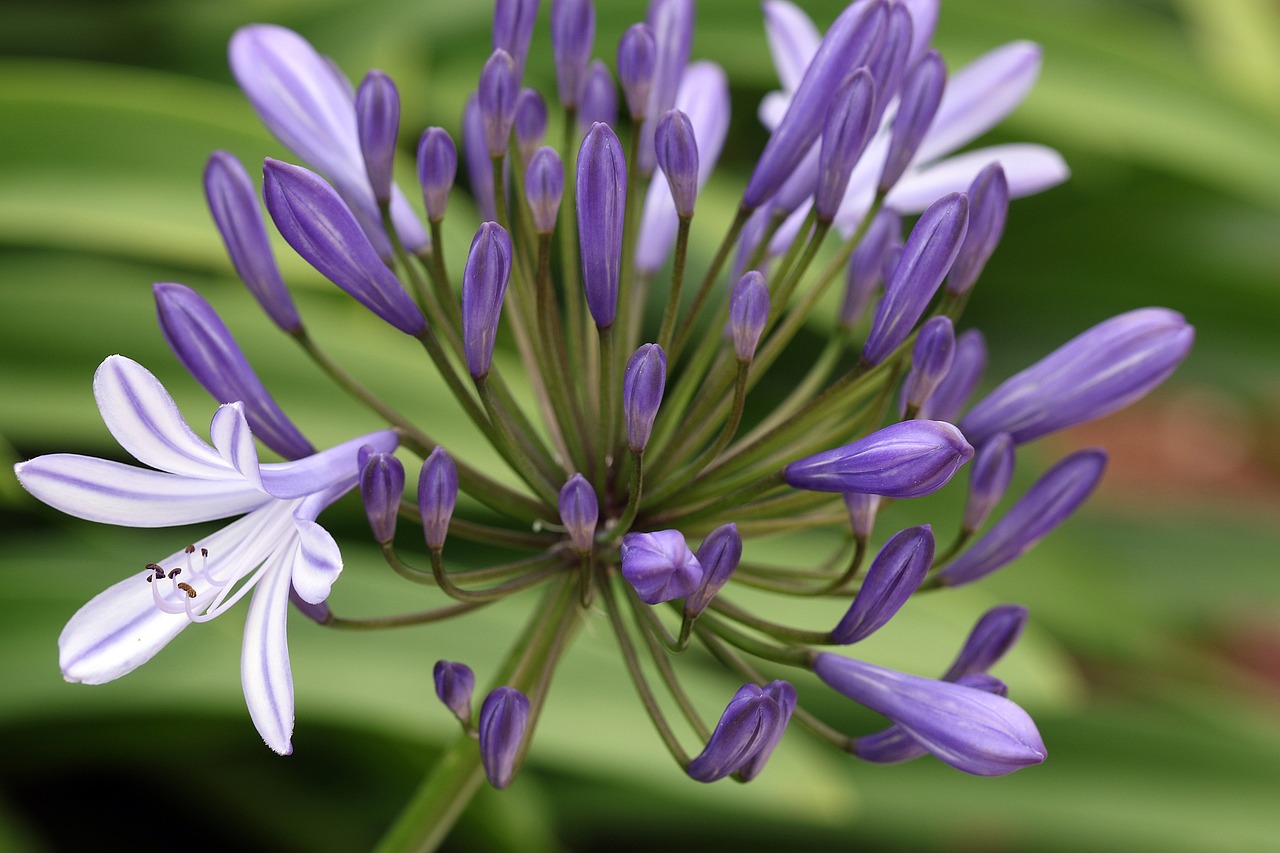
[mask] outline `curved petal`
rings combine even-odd
[[[300,544],[294,555],[291,568],[292,582],[298,596],[310,604],[318,604],[327,599],[331,588],[343,569],[342,555],[336,542],[330,534],[316,522],[304,519],[295,519],[296,528],[300,538]]]
[[[243,404],[236,402],[225,404],[218,409],[211,423],[210,431],[213,444],[224,460],[235,468],[251,486],[264,491],[259,470],[259,460],[252,433],[244,413]]]
[[[286,630],[290,584],[289,564],[297,550],[297,545],[273,553],[253,594],[245,625],[241,665],[242,685],[250,715],[259,733],[270,748],[280,754],[292,753],[291,736],[294,720],[294,700]]]
[[[906,214],[920,212],[942,196],[952,192],[965,192],[981,170],[998,161],[1006,174],[1010,197],[1021,197],[1038,193],[1061,183],[1069,177],[1070,171],[1059,153],[1048,147],[1027,143],[1015,143],[978,149],[952,157],[922,169],[909,172],[888,195],[886,204]]]
[[[767,0],[762,7],[767,43],[780,83],[787,92],[792,92],[798,87],[806,69],[816,53],[822,37],[813,22],[803,10],[786,0]]]
[[[305,497],[334,487],[344,492],[354,486],[359,473],[358,452],[362,446],[369,445],[373,452],[391,452],[398,446],[398,439],[394,430],[383,430],[352,439],[342,444],[300,460],[260,465],[263,489],[276,498],[287,500]]]

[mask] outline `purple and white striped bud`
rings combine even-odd
[[[563,198],[564,182],[564,170],[559,155],[553,148],[545,146],[538,149],[529,160],[525,178],[526,198],[530,208],[535,232],[541,235],[548,235],[555,231],[559,209]]]
[[[739,564],[743,549],[742,540],[735,524],[730,523],[714,529],[701,543],[696,555],[703,572],[702,580],[697,590],[685,600],[684,617],[690,619],[700,615],[729,580]]]
[[[968,215],[967,196],[954,192],[939,199],[923,213],[910,234],[885,289],[885,296],[877,306],[871,331],[862,353],[863,360],[870,364],[878,364],[886,358],[906,339],[932,299],[951,265],[966,231]]]
[[[845,329],[853,329],[861,320],[883,278],[885,257],[891,249],[900,244],[902,229],[901,213],[885,206],[877,214],[851,255],[847,271],[846,287],[838,324]]]
[[[967,292],[975,283],[999,242],[1005,226],[1009,201],[1009,188],[1003,168],[996,161],[983,169],[973,181],[967,192],[970,204],[968,229],[964,240],[948,274],[946,285],[947,293],[960,295]]]
[[[421,135],[417,153],[418,176],[428,220],[435,224],[444,218],[450,192],[456,178],[458,161],[455,143],[447,132],[439,127],[429,127]]]
[[[389,543],[394,539],[398,518],[398,511],[405,484],[405,471],[402,463],[392,453],[363,453],[367,449],[362,447],[362,460],[359,487],[368,520],[375,539],[380,545]]]
[[[481,112],[478,95],[472,95],[465,106],[462,123],[462,148],[470,187],[482,221],[493,221],[497,220],[495,189],[492,162],[489,155],[484,117]]]
[[[477,102],[483,122],[486,147],[490,158],[500,158],[506,152],[515,118],[516,102],[520,92],[519,79],[512,57],[505,50],[496,49],[485,64],[480,77],[477,93]]]
[[[995,607],[983,615],[975,625],[952,665],[942,677],[945,681],[957,681],[967,676],[984,673],[997,663],[1016,643],[1028,621],[1028,609],[1022,606],[1009,604]]]
[[[856,539],[864,541],[868,540],[872,531],[881,499],[879,495],[856,492],[849,492],[842,495],[849,518],[851,530]]]
[[[927,750],[914,739],[906,730],[895,724],[879,732],[855,739],[851,752],[863,760],[879,764],[895,764],[915,759],[927,754]],[[956,684],[1006,698],[1008,693],[1007,686],[1000,680],[984,673],[975,673],[954,680]]]
[[[1088,449],[1071,454],[1047,471],[1017,502],[1014,506],[975,543],[939,573],[938,580],[946,586],[960,586],[982,578],[1016,559],[1031,548],[1072,514],[1090,495],[1100,480],[1106,463],[1106,455],[1101,449]]]
[[[688,764],[687,773],[693,780],[709,783],[725,777],[735,772],[771,741],[782,720],[782,712],[777,702],[756,684],[747,684],[740,688],[728,704],[702,752]]]
[[[539,0],[495,0],[492,46],[496,50],[501,49],[511,57],[513,68],[517,82],[522,78],[526,59],[539,7]]]
[[[598,520],[598,501],[594,489],[580,473],[575,473],[559,491],[558,506],[561,521],[569,535],[573,548],[580,554],[589,554],[594,546],[594,536]]]
[[[618,137],[607,124],[596,122],[591,128],[583,142],[578,155],[576,183],[577,214],[584,289],[589,310],[598,328],[605,329],[611,326],[616,316],[626,198],[627,166]]]
[[[875,128],[875,110],[878,99],[876,86],[870,73],[865,68],[861,68],[835,93],[833,102],[826,115],[821,140],[815,196],[815,208],[819,222],[832,222],[843,200],[853,169],[864,150]]]
[[[852,443],[793,462],[783,470],[784,480],[794,488],[837,493],[860,492],[895,498],[910,498],[931,494],[944,486],[961,466],[973,456],[973,449],[958,429],[951,424],[935,421],[913,420],[893,424]]]
[[[950,370],[954,358],[955,348],[954,324],[948,316],[940,315],[930,319],[921,326],[913,351],[912,367],[903,385],[902,397],[905,412],[917,412]]]
[[[736,357],[739,362],[750,362],[753,357],[768,320],[770,308],[769,292],[764,277],[760,272],[753,270],[748,272],[738,281],[730,295],[729,312],[729,328],[731,332]]]
[[[476,233],[471,244],[463,275],[461,298],[461,311],[463,346],[468,369],[472,377],[478,380],[487,376],[489,372],[506,289],[510,278],[512,259],[512,244],[507,231],[495,222],[484,222]]]
[[[914,676],[825,653],[817,655],[813,671],[835,690],[898,724],[921,746],[947,764],[974,775],[993,776],[1004,775],[1045,760],[1046,749],[1033,721],[1021,708],[1009,700],[971,687]]]
[[[356,94],[356,107],[358,138],[368,178],[376,201],[382,206],[390,203],[394,161],[400,121],[400,103],[397,89],[389,76],[378,70],[371,70],[363,80]]]
[[[472,714],[472,698],[475,686],[475,676],[471,668],[462,663],[440,660],[435,664],[433,673],[436,694],[440,700],[464,726],[470,726]]]
[[[742,763],[737,772],[743,782],[753,780],[763,769],[765,764],[784,734],[797,704],[797,694],[795,688],[786,681],[776,680],[765,686],[764,694],[776,702],[781,712],[781,717],[770,734],[753,754]]]
[[[656,164],[654,138],[658,119],[675,105],[676,96],[689,61],[694,25],[695,10],[693,0],[651,0],[645,20],[655,37],[656,53],[653,78],[647,106],[643,112],[645,119],[639,129],[638,167],[640,174],[646,177],[651,176]]]
[[[1014,443],[1008,433],[998,433],[978,448],[971,469],[968,496],[961,528],[967,533],[973,533],[980,529],[1004,495],[1012,478],[1015,460]]]
[[[985,340],[978,329],[970,329],[957,336],[956,346],[951,368],[922,406],[919,415],[924,418],[954,422],[976,387],[986,367],[987,351]]]
[[[651,605],[691,596],[700,586],[704,572],[699,562],[688,546],[683,535],[677,529],[641,533],[631,533],[624,536],[620,548],[621,574],[635,590],[642,601]]]
[[[264,195],[268,211],[281,234],[294,250],[322,274],[382,319],[406,334],[417,335],[427,326],[422,313],[395,276],[385,265],[341,197],[320,177],[306,169],[268,158],[264,165]]]
[[[458,496],[458,475],[456,466],[450,455],[441,447],[436,447],[423,463],[418,484],[418,506],[426,544],[429,549],[434,551],[443,548]]]
[[[658,344],[643,344],[629,359],[624,372],[622,403],[628,446],[632,453],[639,455],[643,452],[649,441],[655,419],[662,401],[666,380],[667,361],[664,350]]]
[[[657,164],[666,178],[678,216],[684,219],[692,218],[698,189],[699,173],[699,154],[692,124],[688,116],[682,111],[674,109],[664,114],[657,124],[655,134],[655,151]]]
[[[544,100],[537,90],[526,87],[520,91],[516,104],[514,122],[514,128],[521,161],[527,164],[544,141],[548,120],[547,108]]]
[[[894,186],[910,164],[935,117],[946,83],[946,68],[939,54],[930,49],[909,72],[903,86],[898,110],[893,119],[889,147],[879,181],[878,193],[886,193]]]
[[[1020,444],[1058,430],[1104,416],[1135,402],[1164,381],[1190,352],[1195,332],[1180,313],[1162,308],[1143,308],[1113,317],[1084,332],[1032,366],[1005,381],[978,404],[961,421],[961,429],[979,445],[997,432],[1007,432]]]
[[[297,459],[315,454],[315,448],[284,413],[264,386],[226,326],[214,310],[202,297],[186,286],[174,283],[157,283],[153,287],[160,327],[166,342],[187,371],[217,402],[240,401],[247,421],[254,436],[267,446],[287,459]]]
[[[618,76],[626,101],[630,117],[636,122],[643,120],[647,108],[654,75],[657,49],[652,29],[647,24],[639,23],[631,26],[625,31],[619,43],[617,57]]]
[[[516,763],[523,745],[530,717],[530,702],[526,695],[515,688],[504,686],[493,690],[485,699],[480,709],[478,732],[480,753],[486,777],[493,787],[501,789],[510,785],[516,771]]]
[[[618,93],[612,75],[606,64],[599,60],[593,60],[587,68],[578,100],[577,117],[578,126],[584,133],[590,130],[595,123],[603,123],[611,126],[617,122],[618,112]]]
[[[272,252],[255,189],[247,172],[234,156],[224,151],[215,151],[209,158],[204,173],[204,189],[210,210],[236,272],[274,323],[286,332],[292,333],[301,329],[302,324],[295,306],[281,277]]]
[[[576,108],[592,51],[595,33],[595,12],[592,0],[553,0],[550,13],[551,38],[556,70],[558,98],[566,109]]]
[[[922,582],[932,563],[935,550],[935,541],[930,525],[924,525],[900,531],[888,540],[874,559],[850,608],[832,632],[833,642],[844,645],[857,642],[869,636],[889,621],[906,603]]]

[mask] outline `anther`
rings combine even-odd
[[[202,558],[208,558],[209,553],[207,548],[201,548],[200,551]]]
[[[197,591],[191,586],[184,582],[177,583],[178,588],[185,591],[190,599],[197,597]]]
[[[196,549],[193,544],[189,545],[185,548],[185,553],[189,554],[193,554]]]
[[[171,579],[175,577],[182,572],[182,568],[178,567],[169,571],[167,577]],[[158,575],[159,577],[164,575]]]

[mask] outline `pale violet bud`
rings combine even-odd
[[[513,68],[517,82],[522,78],[526,59],[539,6],[539,0],[495,0],[492,46],[496,50],[501,49],[511,57]]]
[[[493,787],[501,789],[509,786],[515,775],[517,761],[525,738],[531,711],[529,699],[517,689],[507,686],[496,688],[487,696],[481,706],[478,729],[479,749],[486,777]]]
[[[859,758],[876,764],[895,764],[921,757],[928,752],[906,730],[895,724],[877,733],[856,738],[850,751]],[[1007,686],[1000,680],[984,673],[975,673],[955,679],[942,679],[946,681],[953,681],[961,686],[975,689],[1001,697],[1007,697]]]
[[[865,541],[870,537],[881,499],[879,495],[856,492],[849,492],[842,495],[849,518],[851,530],[856,538]]]
[[[654,138],[657,120],[673,106],[690,57],[694,24],[695,9],[693,0],[651,0],[646,17],[646,24],[650,27],[655,39],[656,53],[653,78],[647,107],[642,111],[645,118],[639,129],[638,167],[640,174],[647,177],[652,174],[656,164]]]
[[[693,128],[688,116],[679,110],[673,109],[664,114],[658,122],[655,133],[655,149],[657,164],[666,178],[678,216],[685,219],[692,217],[698,189],[699,175],[699,156]]]
[[[580,473],[575,473],[559,491],[558,508],[561,520],[568,534],[575,550],[581,554],[589,554],[594,546],[594,536],[598,520],[598,501],[594,489]]]
[[[402,463],[391,453],[377,452],[365,454],[363,447],[359,487],[368,520],[376,541],[381,544],[390,543],[394,538],[398,517],[398,511],[405,484],[405,473]]]
[[[376,201],[381,205],[390,204],[393,166],[400,121],[400,104],[397,89],[389,76],[379,70],[372,70],[366,75],[356,94],[357,127],[361,150],[367,173]]]
[[[483,122],[485,142],[489,158],[502,157],[507,148],[515,118],[516,104],[520,89],[519,80],[512,58],[505,50],[496,49],[485,64],[480,77],[477,93],[477,102]]]
[[[578,127],[584,132],[589,131],[595,123],[602,123],[612,126],[618,119],[618,94],[612,75],[607,66],[601,60],[593,60],[588,67],[584,77],[578,100],[577,119]]]
[[[621,573],[643,601],[651,605],[691,596],[698,588],[703,578],[703,569],[678,530],[662,530],[653,532],[627,534],[623,538],[620,548]]]
[[[791,718],[797,704],[797,694],[795,688],[786,681],[776,680],[765,686],[764,694],[776,702],[781,712],[781,716],[770,734],[752,755],[743,762],[737,772],[742,781],[749,781],[759,775],[768,759],[780,741]]]
[[[943,314],[927,320],[921,327],[913,351],[912,366],[903,387],[904,408],[908,411],[918,411],[950,369],[954,358],[955,346],[954,326],[952,320]]]
[[[847,271],[846,287],[839,318],[840,325],[846,329],[852,329],[859,323],[882,281],[886,254],[901,241],[902,225],[901,214],[885,206],[876,215],[851,255]]]
[[[654,74],[657,48],[652,29],[645,23],[631,25],[624,33],[619,43],[617,58],[618,76],[631,118],[638,123],[644,118]]]
[[[465,357],[471,377],[481,379],[489,374],[503,302],[511,271],[512,259],[512,244],[507,231],[495,222],[484,222],[476,233],[471,244],[463,275],[461,298],[462,335]]]
[[[616,317],[626,199],[627,167],[619,139],[607,124],[596,122],[591,128],[581,146],[577,159],[576,197],[583,284],[589,310],[598,328],[609,328]]]
[[[912,420],[890,425],[850,444],[804,458],[788,465],[783,471],[785,481],[795,488],[815,491],[845,493],[860,492],[895,498],[910,498],[931,494],[944,486],[961,466],[973,456],[974,450],[956,427],[947,423],[923,420]]]
[[[877,95],[873,123],[878,124],[890,102],[897,94],[909,61],[914,33],[914,26],[911,12],[904,3],[891,3],[885,38],[868,62],[868,69],[876,85]]]
[[[456,466],[450,455],[442,447],[436,447],[428,456],[422,467],[418,484],[418,506],[426,544],[430,550],[439,550],[443,547],[458,497],[458,476]]]
[[[458,160],[455,143],[448,133],[439,127],[428,127],[420,138],[417,155],[418,178],[422,190],[424,205],[429,221],[437,224],[444,218],[449,196],[456,178]]]
[[[518,149],[522,162],[527,164],[542,144],[545,137],[548,122],[547,107],[541,95],[537,90],[527,87],[521,90],[516,103],[514,126]]]
[[[948,671],[942,676],[943,680],[954,681],[973,674],[984,673],[998,662],[1016,643],[1027,623],[1028,611],[1024,606],[1008,604],[996,606],[983,615],[975,625]]]
[[[482,221],[497,221],[497,211],[492,161],[489,155],[484,117],[481,112],[477,95],[471,95],[464,109],[462,125],[462,149],[471,191],[476,203]]]
[[[875,127],[874,112],[877,101],[876,85],[866,68],[861,68],[835,93],[834,100],[826,115],[820,148],[814,208],[820,222],[831,222],[843,200],[853,169],[866,146]]]
[[[879,182],[878,192],[885,193],[894,186],[910,164],[933,120],[938,108],[946,82],[946,68],[937,51],[929,50],[909,72],[903,86],[898,110],[893,119],[889,148]]]
[[[564,170],[559,155],[553,148],[545,146],[538,149],[529,160],[525,180],[526,199],[530,207],[535,232],[542,235],[552,234],[555,229],[564,189]]]
[[[735,772],[771,741],[782,720],[782,712],[777,702],[756,684],[747,684],[740,688],[728,704],[702,752],[689,763],[687,773],[694,780],[707,783],[723,778]]]
[[[934,536],[929,524],[900,531],[889,539],[875,557],[850,608],[832,632],[832,640],[838,644],[851,644],[866,638],[892,619],[917,589],[931,566],[935,550]]]
[[[985,340],[978,329],[970,329],[957,336],[956,346],[951,368],[931,395],[925,400],[919,415],[924,418],[954,422],[976,387],[986,367],[987,355]]]
[[[667,363],[664,350],[658,344],[643,344],[629,359],[624,372],[622,403],[628,446],[632,453],[640,454],[647,446],[658,410],[661,404],[665,387]]]
[[[433,673],[436,694],[441,701],[463,725],[470,726],[472,714],[472,698],[475,686],[475,676],[471,668],[462,663],[440,660],[435,664]]]
[[[983,169],[973,181],[967,192],[970,204],[968,229],[964,240],[947,276],[946,289],[949,294],[965,294],[975,283],[999,242],[1004,230],[1009,202],[1009,189],[1003,168],[997,161]]]
[[[553,0],[550,15],[551,40],[556,69],[557,89],[560,102],[567,109],[576,108],[593,46],[595,31],[595,13],[592,0]]]
[[[1015,461],[1014,444],[1008,433],[998,433],[978,448],[971,468],[968,495],[961,529],[970,534],[980,529],[1004,495],[1013,475]]]
[[[743,549],[742,540],[735,524],[730,523],[715,529],[704,539],[695,555],[703,571],[702,581],[696,591],[685,600],[684,613],[685,618],[695,618],[707,607],[718,592],[729,580],[739,564]]]
[[[736,357],[739,362],[750,362],[753,357],[769,317],[770,303],[768,288],[761,273],[753,270],[746,273],[737,283],[731,293],[729,307],[729,324]]]

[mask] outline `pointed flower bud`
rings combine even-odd
[[[417,335],[427,324],[419,309],[378,255],[342,199],[323,179],[306,169],[267,158],[264,167],[264,195],[268,210],[282,236],[311,265],[379,317],[407,335]]]
[[[487,780],[496,788],[502,789],[510,785],[516,770],[516,762],[522,747],[530,717],[530,701],[521,691],[504,685],[494,690],[485,698],[480,711],[478,728],[480,753]]]
[[[855,537],[864,541],[870,537],[880,502],[880,495],[855,492],[843,493],[843,499],[849,516],[851,529]]]
[[[764,694],[776,702],[781,712],[781,716],[768,737],[759,747],[738,769],[738,776],[745,782],[754,779],[763,769],[765,764],[784,734],[797,704],[797,694],[795,688],[786,681],[776,680],[765,686]]]
[[[827,492],[861,492],[895,498],[911,498],[933,493],[946,484],[960,467],[973,456],[974,451],[957,428],[944,422],[913,420],[891,425],[850,444],[801,459],[788,465],[783,472],[786,482],[795,488]]]
[[[356,111],[359,142],[368,177],[376,200],[381,205],[390,204],[393,166],[400,121],[400,104],[397,90],[391,78],[381,71],[373,70],[366,75],[356,93]]]
[[[901,241],[902,225],[901,214],[888,207],[883,207],[872,221],[863,237],[851,255],[847,271],[846,288],[838,323],[845,329],[853,329],[861,320],[883,278],[884,260],[887,253]]]
[[[663,530],[646,533],[631,533],[624,536],[620,548],[622,574],[645,603],[651,605],[689,596],[697,590],[703,578],[703,569],[678,530]]]
[[[730,523],[715,529],[704,539],[695,556],[703,571],[702,581],[696,591],[685,600],[684,613],[685,618],[694,618],[700,614],[729,580],[740,562],[743,546],[741,537],[735,524]]]
[[[861,67],[835,94],[824,123],[820,149],[815,197],[815,208],[819,221],[832,222],[843,200],[853,169],[866,146],[875,127],[873,121],[877,98],[876,86],[869,72]]]
[[[1004,496],[1013,474],[1015,457],[1013,440],[1007,433],[998,433],[978,448],[971,469],[968,496],[965,508],[962,527],[968,533],[976,532],[986,522],[991,512]]]
[[[630,357],[624,372],[622,403],[629,449],[636,454],[642,453],[648,443],[665,388],[667,363],[663,349],[658,344],[644,344]]]
[[[551,40],[556,69],[558,97],[562,105],[567,109],[576,107],[591,54],[595,35],[595,12],[592,0],[553,0],[550,15]]]
[[[462,663],[440,660],[435,665],[433,673],[436,693],[441,702],[448,708],[463,725],[470,725],[472,714],[472,697],[475,685],[475,677],[471,668]]]
[[[625,31],[619,43],[617,58],[618,77],[621,84],[631,119],[638,122],[644,118],[654,74],[657,48],[652,29],[647,24],[639,23],[631,26]]]
[[[732,774],[770,742],[782,719],[782,714],[777,702],[756,684],[747,684],[738,690],[725,709],[703,751],[689,763],[687,773],[693,779],[707,784]]]
[[[1017,641],[1026,625],[1028,617],[1028,609],[1019,605],[1008,604],[994,607],[981,617],[975,625],[954,662],[942,678],[947,681],[956,681],[973,674],[984,673],[1002,658]]]
[[[580,148],[577,164],[576,197],[584,289],[589,310],[597,326],[601,329],[610,328],[616,315],[621,258],[623,225],[626,203],[627,168],[621,145],[614,131],[606,124],[597,122],[591,128]]]
[[[939,573],[939,580],[947,586],[958,586],[978,580],[1019,557],[1070,516],[1092,492],[1101,478],[1106,462],[1106,455],[1101,449],[1088,449],[1071,454],[1046,472],[999,521],[994,524],[978,541]]]
[[[405,473],[403,465],[392,453],[371,453],[363,460],[359,486],[367,517],[375,539],[380,544],[386,544],[394,539],[398,516],[398,511],[405,484]]]
[[[952,193],[939,199],[922,214],[909,236],[891,277],[886,284],[884,297],[877,307],[872,328],[862,354],[863,359],[871,364],[879,364],[900,344],[906,339],[932,299],[952,263],[966,231],[968,215],[968,200],[962,193]]]
[[[539,0],[495,0],[492,46],[496,50],[502,50],[510,56],[517,84],[522,77],[539,5]]]
[[[929,50],[909,72],[902,91],[898,109],[893,119],[889,148],[879,182],[878,192],[885,193],[894,186],[910,164],[933,120],[938,108],[946,82],[946,68],[940,56],[935,50]]]
[[[970,216],[965,238],[947,277],[947,293],[954,294],[965,294],[975,283],[998,244],[1005,226],[1009,201],[1009,189],[1004,171],[998,161],[983,169],[972,182],[967,193],[970,203]]]
[[[247,172],[234,156],[224,151],[216,151],[209,158],[204,174],[204,187],[208,205],[236,272],[274,323],[286,332],[292,333],[301,329],[302,324],[295,306],[281,277],[272,252],[255,189]]]
[[[442,447],[436,447],[428,456],[421,469],[418,486],[418,505],[426,544],[429,549],[437,550],[443,547],[458,497],[458,476],[456,466],[450,455]]]
[[[651,0],[646,16],[646,22],[654,34],[657,54],[648,104],[644,111],[645,119],[639,129],[638,166],[641,176],[651,176],[656,164],[654,140],[657,121],[663,114],[673,107],[686,70],[691,52],[695,13],[694,0]]]
[[[935,548],[934,536],[929,524],[900,531],[888,540],[874,559],[851,607],[832,632],[832,640],[838,644],[851,644],[866,638],[885,624],[898,612],[920,585],[929,569],[933,559]]]
[[[934,391],[924,402],[919,413],[920,417],[950,422],[954,422],[976,387],[985,370],[987,359],[987,350],[984,337],[978,329],[969,329],[957,337],[955,352],[950,369]]]
[[[519,92],[519,80],[511,56],[504,50],[498,49],[493,52],[482,71],[477,92],[477,102],[483,122],[486,147],[490,158],[500,158],[507,149],[515,118],[516,102]]]
[[[559,492],[558,507],[561,520],[569,536],[575,550],[582,554],[589,554],[594,546],[594,536],[598,520],[598,501],[594,489],[580,473],[575,473],[565,484]]]
[[[961,429],[979,445],[997,432],[1007,432],[1020,444],[1058,430],[1104,416],[1138,400],[1165,380],[1188,354],[1194,339],[1194,330],[1179,313],[1163,308],[1144,308],[1118,315],[1088,330],[1032,366],[1007,380],[979,403],[961,421]]]
[[[529,160],[525,181],[525,192],[531,211],[535,232],[544,235],[551,234],[555,230],[564,187],[564,171],[559,155],[553,148],[545,146],[538,149]]]
[[[507,231],[495,222],[484,222],[473,238],[463,275],[461,302],[463,345],[469,372],[474,379],[482,379],[489,373],[504,296],[510,276],[512,260],[512,245]]]
[[[593,60],[586,71],[578,101],[578,111],[577,122],[580,129],[586,133],[595,123],[616,124],[618,115],[618,95],[612,74],[606,65],[600,60]]]
[[[1005,775],[1027,766],[1043,762],[1047,752],[1033,721],[1022,709],[1009,700],[970,687],[909,675],[826,653],[817,656],[813,671],[830,687],[898,724],[920,745],[946,763],[968,773],[983,776]]]
[[[918,411],[949,371],[954,357],[955,347],[954,325],[951,319],[943,314],[928,320],[921,326],[913,352],[912,366],[903,387],[903,397],[904,409]]]
[[[895,724],[880,732],[855,739],[851,752],[866,761],[879,764],[897,764],[926,755],[928,751],[921,745],[903,728]],[[961,686],[972,688],[1001,697],[1007,697],[1007,686],[1001,681],[984,673],[965,675],[955,682]]]
[[[439,127],[428,127],[421,136],[417,154],[418,178],[422,189],[424,204],[429,222],[438,223],[444,218],[450,192],[455,181],[458,163],[456,146],[448,133]]]
[[[527,164],[543,142],[547,127],[548,118],[546,104],[538,90],[526,87],[520,91],[516,102],[514,126],[521,161]]]
[[[876,83],[877,95],[875,109],[873,113],[873,123],[878,125],[890,102],[898,93],[909,61],[915,27],[912,18],[912,13],[904,3],[891,3],[885,37],[868,61],[868,70]]]
[[[184,285],[172,283],[157,283],[153,287],[160,327],[166,342],[187,371],[219,402],[240,401],[253,436],[287,459],[298,459],[315,454],[315,449],[280,408],[261,381],[226,326],[214,310],[202,297]]]
[[[657,124],[655,135],[655,142],[657,163],[665,175],[678,215],[687,220],[693,213],[698,187],[699,172],[698,149],[690,119],[685,113],[674,109],[664,114]]]
[[[768,320],[770,305],[768,289],[762,274],[754,270],[748,272],[738,281],[730,295],[729,322],[736,357],[739,362],[749,362],[753,358],[760,339]]]

